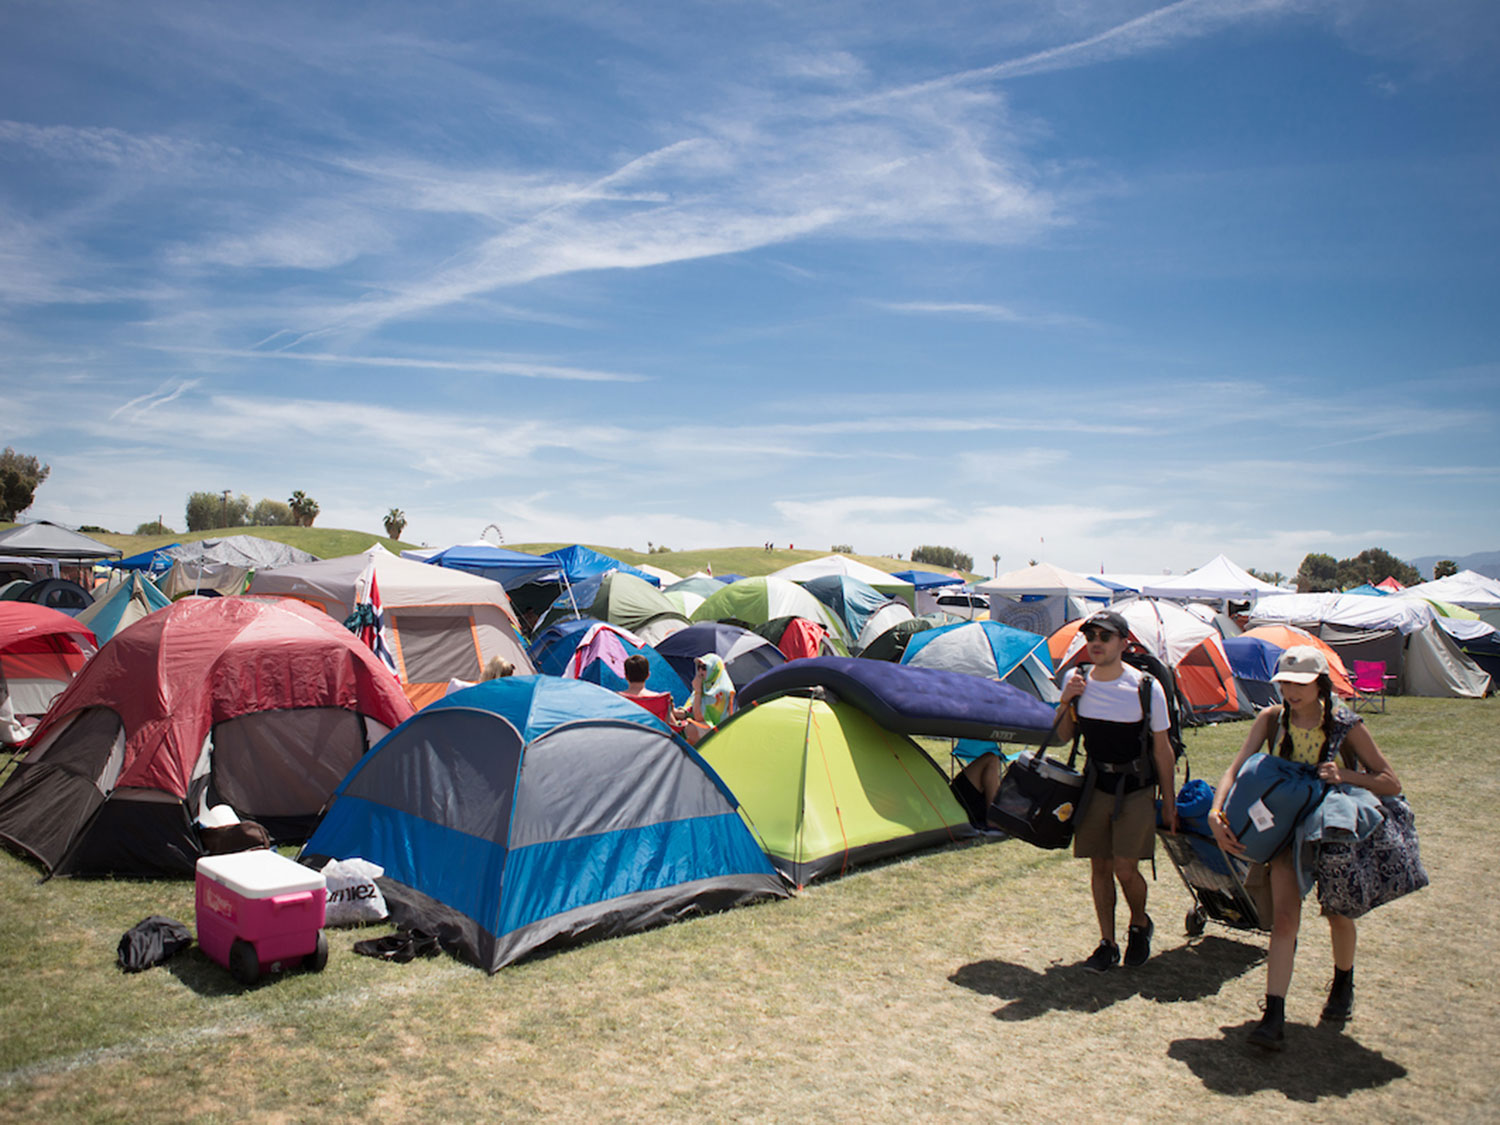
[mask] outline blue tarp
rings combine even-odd
[[[1047,737],[1055,718],[1054,709],[1023,690],[1001,682],[937,669],[908,667],[883,661],[838,657],[817,657],[791,661],[756,678],[737,692],[738,709],[770,696],[821,687],[868,714],[881,726],[896,733],[1039,744]]]
[[[924,570],[909,570],[900,572],[894,572],[893,577],[912,583],[917,590],[929,589],[964,584],[963,579]]]
[[[501,583],[507,590],[525,583],[557,576],[560,568],[556,559],[532,555],[496,546],[482,545],[455,545],[428,557],[424,561],[434,565],[463,570]]]
[[[164,573],[172,567],[176,560],[168,552],[175,548],[181,547],[179,543],[173,543],[166,546],[137,554],[129,557],[111,561],[109,565],[116,568],[137,571],[144,571],[150,574],[157,575]]]
[[[570,583],[576,584],[592,577],[598,577],[611,570],[621,570],[635,575],[658,587],[662,584],[659,579],[631,565],[581,545],[574,545],[543,553],[545,557],[553,559],[566,575]]]

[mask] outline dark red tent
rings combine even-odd
[[[7,695],[16,714],[41,716],[52,699],[70,683],[97,648],[95,633],[66,614],[44,606],[26,602],[0,601],[0,691]]]
[[[53,873],[190,874],[201,851],[193,821],[201,809],[222,803],[263,824],[279,839],[303,838],[340,780],[374,742],[413,713],[399,682],[352,634],[321,612],[288,600],[186,598],[141,620],[112,637],[56,701],[27,744],[27,755],[0,790],[0,838],[33,856]]]

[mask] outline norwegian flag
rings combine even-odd
[[[393,674],[399,677],[399,672],[388,641],[382,603],[380,597],[373,559],[356,582],[354,610],[344,624],[349,629],[360,639]]]

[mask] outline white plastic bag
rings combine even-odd
[[[327,902],[325,924],[329,926],[341,926],[381,921],[388,916],[387,906],[382,893],[375,880],[385,872],[381,866],[359,858],[344,860],[331,860],[322,870],[327,882]]]

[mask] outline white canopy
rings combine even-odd
[[[1285,594],[1259,601],[1251,611],[1251,624],[1290,624],[1304,626],[1326,623],[1369,630],[1395,629],[1406,635],[1426,627],[1437,615],[1430,604],[1418,598],[1328,593]]]
[[[1047,563],[1039,564],[1016,570],[974,586],[976,592],[989,595],[1001,595],[1010,597],[1068,595],[1091,597],[1108,597],[1111,590],[1090,578]]]
[[[859,579],[882,593],[900,597],[910,604],[914,601],[914,585],[889,573],[839,554],[827,556],[794,564],[775,572],[769,576],[799,583],[803,583],[816,578],[832,575],[842,575]]]
[[[1402,593],[1402,597],[1411,596],[1434,599],[1473,609],[1500,607],[1500,582],[1472,570],[1465,570],[1453,575],[1406,588]]]
[[[1283,595],[1287,592],[1270,583],[1257,579],[1221,553],[1208,563],[1184,575],[1156,579],[1143,586],[1140,592],[1145,596],[1174,598],[1249,599],[1269,595]]]

